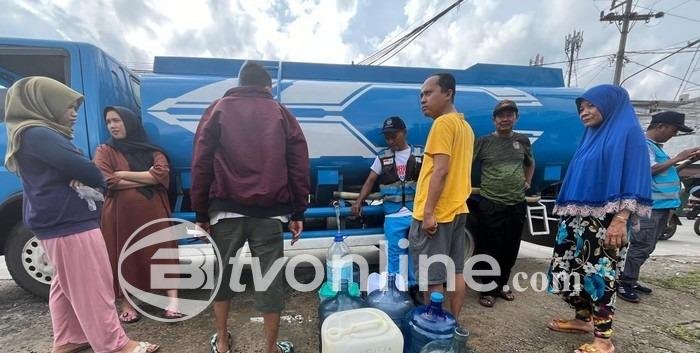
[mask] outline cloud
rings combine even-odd
[[[577,62],[572,79],[585,88],[598,84],[611,82],[614,69],[610,59],[617,50],[620,35],[616,25],[598,21],[601,8],[592,1],[555,1],[525,2],[491,0],[485,1],[472,0],[465,2],[442,18],[400,53],[386,63],[390,65],[431,66],[450,68],[465,68],[479,62],[519,65],[527,65],[536,54],[543,54],[546,62],[565,61],[564,37],[575,30],[583,31],[584,40],[578,58],[608,55],[605,57]],[[684,36],[693,36],[687,30],[688,21],[679,24],[677,18],[667,17],[661,20],[653,20],[648,24],[640,22],[634,24],[628,37],[627,50],[634,50],[666,47]],[[681,81],[647,69],[624,84],[635,99],[657,98],[662,99],[672,99]],[[404,8],[408,23],[417,22],[414,27],[422,23],[448,6],[445,2],[436,0],[408,0]],[[687,68],[689,57],[678,56],[667,61],[659,70],[681,77]],[[627,56],[647,65],[662,56],[631,54]],[[624,67],[623,78],[637,71],[641,67],[630,62]],[[384,38],[385,43],[402,31],[408,32],[404,24],[396,28]],[[562,68],[565,74],[566,63],[547,65]],[[655,4],[638,1],[639,6],[650,7]],[[693,7],[700,11],[700,4],[687,4]]]
[[[166,0],[100,0],[87,2],[74,0],[5,0],[0,13],[0,35],[5,36],[85,41],[96,45],[121,61],[133,66],[148,67],[155,55],[173,55],[341,63],[361,60],[446,8],[450,3],[443,0],[389,0],[378,2],[371,0],[258,0],[191,0],[183,3]],[[546,62],[564,61],[564,36],[574,30],[584,30],[584,42],[578,57],[609,56],[576,62],[573,82],[586,87],[613,80],[609,57],[617,50],[619,35],[616,25],[598,21],[599,13],[607,1],[552,0],[529,2],[513,0],[467,0],[442,18],[386,64],[393,65],[465,68],[478,62],[525,65],[538,53],[544,55]],[[628,39],[628,50],[663,48],[693,36],[691,22],[677,17],[667,16],[647,23],[636,22]],[[672,99],[681,81],[647,70],[624,83],[635,99],[651,98]],[[682,5],[671,12],[694,14],[700,12],[700,2],[673,0],[668,4],[650,0],[640,0],[638,11],[645,12],[641,6],[663,10]],[[655,68],[682,77],[692,54],[679,54]],[[662,56],[629,53],[628,58],[647,65]],[[628,62],[623,73],[628,76],[640,67]],[[700,81],[700,71],[696,71],[690,81]],[[564,68],[564,63],[548,66]]]

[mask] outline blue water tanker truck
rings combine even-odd
[[[493,131],[492,110],[497,101],[508,98],[518,104],[520,115],[515,130],[530,137],[537,166],[528,200],[528,221],[524,231],[526,241],[549,242],[552,230],[551,204],[584,129],[579,122],[574,101],[583,90],[564,87],[561,70],[552,68],[485,64],[477,64],[466,69],[452,69],[323,64],[260,60],[273,79],[272,96],[288,107],[298,119],[308,142],[311,165],[311,192],[302,240],[291,249],[289,245],[290,234],[285,234],[285,250],[326,249],[340,225],[350,246],[376,246],[383,237],[383,209],[379,199],[364,207],[362,218],[351,217],[350,207],[368,173],[373,157],[386,146],[380,131],[382,121],[389,116],[400,116],[407,123],[409,144],[424,145],[432,120],[422,115],[419,102],[420,85],[430,74],[449,71],[457,80],[455,104],[479,137]],[[152,71],[137,73],[94,45],[79,42],[0,38],[0,100],[14,81],[27,76],[48,76],[65,83],[85,96],[84,104],[79,108],[74,143],[91,158],[97,146],[110,138],[101,113],[107,105],[122,105],[139,112],[151,141],[163,147],[170,157],[173,183],[170,192],[173,217],[194,220],[188,197],[193,136],[204,109],[228,89],[237,85],[237,73],[245,60],[179,57],[155,57]],[[39,243],[22,223],[22,190],[19,178],[0,165],[0,254],[4,255],[10,274],[19,285],[36,295],[47,296],[52,271]],[[0,123],[0,151],[4,152],[7,143],[4,123]],[[470,229],[464,229],[469,253],[473,252],[474,242]],[[474,184],[478,186],[478,172],[474,172]],[[336,205],[341,216],[337,222]]]

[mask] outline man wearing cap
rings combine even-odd
[[[519,117],[516,103],[510,100],[503,100],[496,104],[493,112],[494,132],[477,140],[474,155],[474,162],[481,165],[481,187],[476,209],[479,226],[477,236],[477,253],[493,257],[500,264],[501,276],[480,277],[481,282],[486,285],[495,282],[496,286],[494,290],[481,293],[479,303],[487,307],[493,307],[497,296],[511,302],[515,298],[507,284],[513,266],[518,255],[523,227],[526,215],[525,191],[529,189],[535,168],[535,164],[528,136],[513,132],[513,128]]]
[[[414,296],[417,289],[411,262],[408,258],[408,241],[399,242],[407,237],[412,220],[413,201],[415,193],[417,180],[421,169],[423,154],[422,146],[408,145],[406,140],[407,130],[404,121],[396,116],[385,119],[382,130],[388,148],[380,152],[370,168],[370,172],[352,209],[353,215],[361,215],[363,203],[373,188],[376,181],[379,180],[379,186],[385,212],[384,229],[388,252],[388,273],[400,273],[405,277],[408,272],[408,283]]]
[[[191,205],[196,214],[197,225],[206,230],[210,229],[213,242],[221,255],[223,264],[221,285],[214,298],[213,308],[217,333],[210,340],[211,353],[233,352],[232,336],[227,330],[230,302],[234,294],[231,286],[232,260],[247,241],[253,257],[259,260],[261,272],[264,276],[283,255],[283,222],[289,222],[293,245],[299,238],[303,229],[303,219],[309,193],[309,161],[307,143],[296,118],[271,96],[271,77],[261,65],[247,61],[240,70],[238,79],[239,87],[230,88],[223,97],[213,102],[203,114],[195,133],[192,167]],[[265,353],[292,353],[295,349],[290,341],[277,341],[281,312],[284,307],[284,285],[282,273],[278,271],[268,288],[255,290],[255,308],[262,313],[265,338]]]
[[[637,292],[648,294],[653,290],[638,283],[640,268],[654,250],[659,236],[664,232],[671,212],[681,205],[680,196],[681,187],[678,172],[683,166],[675,167],[676,164],[687,159],[694,161],[700,157],[700,148],[692,148],[684,150],[671,159],[662,148],[663,144],[676,135],[679,131],[688,133],[694,131],[689,127],[685,125],[685,115],[674,111],[666,111],[653,115],[646,133],[651,164],[652,184],[652,197],[653,201],[651,218],[640,218],[640,229],[630,235],[630,245],[628,249],[625,267],[620,278],[620,285],[618,289],[618,296],[624,300],[635,303],[640,301]]]

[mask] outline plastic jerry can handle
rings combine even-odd
[[[329,336],[337,339],[343,336],[349,335],[353,335],[357,337],[365,337],[374,336],[383,333],[387,330],[387,324],[379,315],[373,314],[377,319],[353,324],[346,329],[340,328],[331,328],[327,331]]]

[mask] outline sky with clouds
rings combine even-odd
[[[218,57],[338,63],[359,62],[380,48],[403,35],[452,4],[452,0],[113,0],[0,0],[0,36],[72,40],[93,43],[132,67],[148,68],[154,55]],[[397,55],[383,64],[387,65],[465,68],[479,62],[525,65],[537,54],[543,55],[545,64],[565,61],[564,37],[575,30],[583,31],[583,41],[571,84],[583,88],[612,81],[613,71],[612,56],[617,50],[619,35],[617,24],[599,21],[601,11],[609,12],[611,0],[467,0],[443,17]],[[665,11],[666,17],[633,24],[627,45],[629,62],[625,66],[623,78],[663,57],[665,53],[634,53],[654,49],[678,48],[700,37],[700,0],[634,0],[635,12]],[[646,70],[623,83],[634,99],[674,99],[679,89],[693,97],[700,95],[700,52],[693,62],[695,46],[652,67],[658,71]],[[669,76],[684,77],[687,70],[689,83],[681,88],[681,80]],[[565,64],[557,63],[546,66],[563,68]]]

